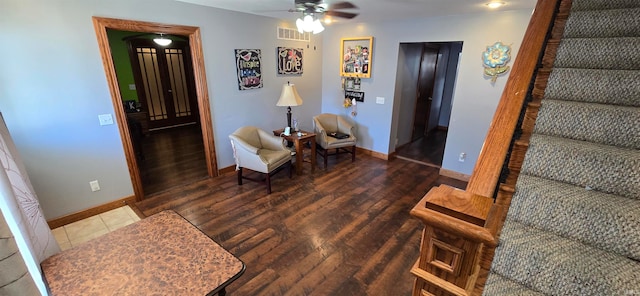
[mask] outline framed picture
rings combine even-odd
[[[340,75],[343,76],[349,77],[370,78],[372,67],[372,49],[373,37],[348,38],[341,38],[341,48]]]
[[[277,47],[278,74],[291,75],[301,75],[303,72],[303,49],[301,48]]]
[[[261,72],[261,49],[235,49],[235,57],[237,69],[237,75],[239,90],[257,89],[263,87],[263,82]]]
[[[358,77],[347,77],[343,78],[343,89],[348,90],[356,90],[356,91],[360,90],[361,84],[361,79]]]

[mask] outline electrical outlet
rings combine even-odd
[[[466,153],[463,152],[459,154],[459,158],[458,161],[460,162],[464,162],[466,158]]]
[[[89,183],[92,191],[95,192],[100,190],[99,182],[96,180],[92,181],[89,182]]]

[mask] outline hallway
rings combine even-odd
[[[163,191],[172,187],[185,184],[208,177],[204,148],[200,127],[196,124],[153,131],[142,139],[142,143],[144,159],[138,161],[144,190],[146,198],[150,195]]]
[[[397,153],[398,157],[426,165],[441,168],[443,158],[446,139],[447,135],[447,131],[436,129],[426,137],[423,137],[413,142],[404,145],[398,148]]]

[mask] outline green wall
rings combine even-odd
[[[121,96],[123,101],[130,100],[138,101],[138,96],[136,90],[129,90],[129,84],[135,84],[133,72],[130,61],[127,44],[123,40],[123,38],[134,35],[138,35],[141,33],[135,32],[112,30],[108,30],[108,37],[114,63]]]

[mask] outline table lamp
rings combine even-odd
[[[296,89],[294,84],[286,83],[288,84],[283,85],[281,95],[276,105],[277,106],[287,106],[287,127],[291,128],[291,106],[297,106],[302,105],[303,102]]]

